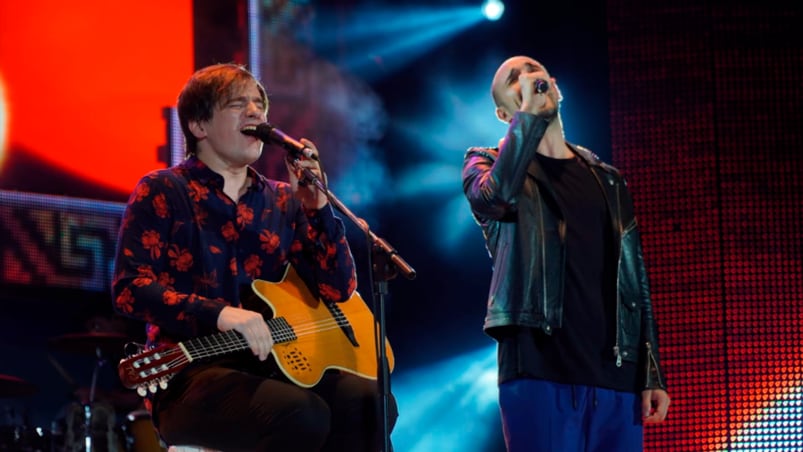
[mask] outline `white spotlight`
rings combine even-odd
[[[482,7],[483,15],[489,20],[493,21],[497,20],[501,17],[504,12],[504,3],[499,0],[486,0]]]

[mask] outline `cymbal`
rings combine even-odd
[[[130,338],[123,334],[112,332],[88,332],[86,333],[73,333],[51,338],[49,342],[52,348],[63,352],[96,355],[99,353],[105,356],[123,354],[125,343],[129,342]]]
[[[37,386],[22,379],[14,376],[0,374],[0,398],[3,398],[32,395],[38,391]]]

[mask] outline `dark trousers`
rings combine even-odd
[[[377,382],[349,374],[328,371],[320,383],[311,388],[302,388],[290,382],[282,375],[274,374],[270,378],[254,373],[227,367],[208,366],[187,370],[172,379],[167,390],[158,393],[154,399],[153,420],[163,440],[169,444],[202,446],[226,451],[323,451],[376,452],[382,448],[384,439],[379,436],[378,395]],[[397,407],[393,395],[388,395],[388,425],[393,426],[397,417]]]

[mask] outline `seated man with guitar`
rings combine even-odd
[[[120,230],[112,288],[113,306],[118,313],[147,322],[148,350],[120,362],[119,370],[122,381],[148,395],[154,424],[166,443],[199,446],[227,451],[377,451],[382,445],[373,317],[357,294],[355,268],[342,221],[335,216],[325,194],[306,178],[309,172],[323,179],[317,147],[304,139],[305,153],[288,153],[289,183],[268,179],[251,168],[262,152],[263,144],[252,131],[267,120],[268,100],[264,87],[242,65],[220,64],[201,69],[191,76],[178,97],[178,113],[187,148],[187,158],[176,166],[151,172],[140,180],[129,199]],[[397,414],[394,398],[389,395],[386,415],[391,427]]]

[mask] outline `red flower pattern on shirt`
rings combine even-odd
[[[330,207],[315,211],[304,210],[288,183],[269,180],[249,169],[250,186],[236,203],[223,193],[223,178],[193,156],[176,166],[156,171],[141,179],[130,198],[122,220],[112,288],[113,306],[118,313],[148,322],[147,336],[149,345],[217,332],[217,317],[223,305],[239,306],[240,291],[253,279],[280,281],[287,264],[292,263],[304,281],[317,281],[311,289],[327,301],[341,301],[356,289],[353,263],[342,223],[334,215]],[[172,335],[168,338],[162,336],[167,330]]]
[[[143,232],[141,240],[142,245],[145,250],[149,251],[151,259],[158,259],[161,254],[161,247],[164,246],[164,242],[161,241],[160,234],[156,231],[151,230]]]
[[[192,200],[197,203],[208,198],[209,190],[198,181],[193,180],[188,183],[188,189],[189,195]]]
[[[179,303],[189,296],[185,294],[180,294],[177,292],[172,290],[168,290],[163,293],[163,300],[164,304],[169,305],[175,305]]]
[[[163,193],[155,196],[153,200],[154,211],[157,216],[161,218],[165,218],[169,215],[168,208],[166,198]]]
[[[148,196],[150,192],[150,187],[146,184],[139,184],[136,188],[134,192],[134,199],[136,202],[140,202]]]
[[[214,288],[218,286],[217,277],[217,272],[218,271],[214,270],[209,273],[205,273],[198,279],[198,283],[200,287],[207,288]]]
[[[129,314],[133,312],[133,305],[134,299],[132,294],[129,289],[124,289],[115,299],[116,308],[121,312]]]
[[[268,253],[274,253],[280,244],[280,237],[276,234],[268,230],[263,230],[260,234],[261,249],[265,250]]]
[[[192,266],[193,262],[193,258],[190,252],[186,249],[179,249],[177,245],[171,245],[171,246],[168,252],[168,255],[170,259],[170,265],[174,267],[178,270],[184,272],[189,270]]]
[[[253,209],[244,204],[238,204],[237,209],[237,224],[240,229],[242,229],[249,225],[253,223],[254,215]]]
[[[221,229],[221,234],[226,241],[229,242],[237,240],[239,238],[239,234],[235,228],[233,223],[230,221],[225,223]]]
[[[301,252],[303,246],[301,242],[298,240],[296,240],[292,242],[290,249],[290,251],[296,253]]]
[[[174,284],[175,280],[170,274],[166,272],[161,272],[163,273],[160,273],[157,279],[157,283],[162,286],[169,288],[172,288],[173,284]]]
[[[137,267],[137,277],[133,282],[140,287],[150,284],[150,283],[157,278],[151,266],[147,265],[141,265]]]
[[[287,192],[280,192],[276,198],[276,206],[280,212],[285,213],[287,212],[287,207],[288,201],[291,195]]]
[[[253,254],[247,257],[243,265],[246,274],[253,279],[259,278],[261,274],[260,268],[262,264],[262,260],[256,255]]]
[[[208,216],[208,212],[205,210],[201,210],[203,211],[196,211],[195,215],[193,217],[194,222],[200,227],[202,227],[206,224]]]
[[[326,299],[340,299],[340,292],[333,287],[327,284],[322,283],[318,285],[319,291],[321,296]]]

